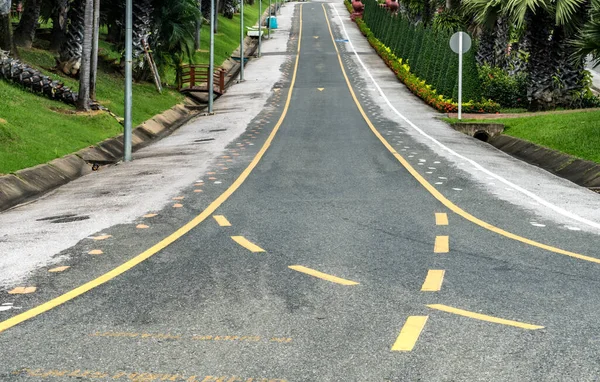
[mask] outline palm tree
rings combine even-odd
[[[81,111],[90,111],[90,84],[91,62],[91,54],[93,42],[94,24],[93,16],[94,10],[93,0],[85,0],[84,7],[84,30],[82,46],[81,65],[79,75],[79,96],[77,102],[77,109]]]
[[[12,26],[10,17],[10,13],[12,4],[11,0],[0,0],[0,50],[9,51],[11,52],[13,56],[17,56],[17,51],[14,45],[13,41],[12,30]]]
[[[148,66],[145,63],[145,43],[147,43],[152,31],[153,17],[152,19],[153,7],[152,0],[133,0],[133,28],[132,33],[133,37],[132,42],[133,48],[132,52],[134,77],[138,80],[147,79],[149,74]]]
[[[61,46],[59,56],[57,60],[57,68],[66,74],[74,76],[78,74],[81,63],[85,26],[85,20],[86,0],[74,0],[71,4],[68,14],[67,32],[65,40]]]
[[[592,7],[590,11],[590,17],[586,24],[582,28],[578,36],[572,41],[575,49],[575,57],[579,59],[585,59],[591,54],[594,65],[600,64],[600,0],[596,0],[592,2]]]
[[[25,7],[21,19],[14,33],[14,41],[16,45],[27,48],[31,48],[39,22],[40,13],[42,2],[41,0],[26,0]]]

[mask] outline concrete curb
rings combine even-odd
[[[569,180],[581,186],[594,189],[600,187],[600,164],[590,161],[583,160],[561,152],[540,146],[536,144],[517,138],[505,135],[500,135],[489,138],[488,143],[489,143],[500,150],[526,162],[544,169],[556,175]]]
[[[123,155],[123,135],[107,139],[94,146],[87,147],[77,152],[31,168],[24,169],[8,175],[0,176],[0,212],[39,196],[80,177],[92,173],[92,165],[104,165],[119,162]],[[138,150],[152,142],[166,136],[199,114],[199,110],[189,110],[185,106],[198,106],[187,100],[184,104],[179,104],[146,121],[132,131],[133,151]]]

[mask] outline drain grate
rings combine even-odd
[[[204,139],[200,139],[193,141],[196,143],[203,143],[211,141],[213,141],[216,139],[214,138],[206,138]]]
[[[66,215],[61,215],[48,217],[37,219],[35,220],[38,221],[44,221],[60,219],[69,218],[76,216],[78,216],[75,214],[64,214]]]
[[[79,221],[87,220],[91,217],[87,216],[72,216],[74,217],[69,217],[58,219],[52,221],[50,222],[56,224],[61,223],[67,223]]]
[[[220,132],[228,130],[225,128],[221,129],[217,129],[209,130],[209,132]]]

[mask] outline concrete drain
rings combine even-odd
[[[200,139],[193,141],[196,143],[206,143],[212,141],[216,140],[214,139],[216,138],[206,138],[204,139]]]
[[[66,214],[64,215],[54,216],[38,219],[35,221],[49,221],[54,224],[66,223],[79,221],[88,220],[90,217],[86,215],[80,216],[79,216],[75,214]]]
[[[592,191],[600,194],[600,187],[590,187],[592,188],[588,188]]]

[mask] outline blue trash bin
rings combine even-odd
[[[270,29],[276,29],[278,28],[277,21],[276,17],[268,17],[267,20],[267,24]]]

